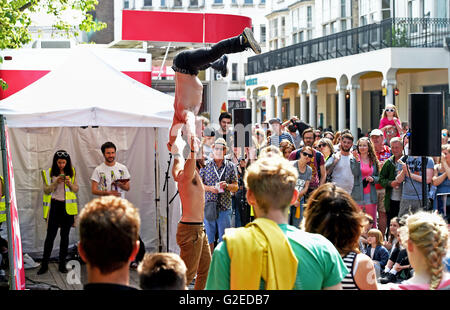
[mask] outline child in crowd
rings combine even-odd
[[[397,109],[395,105],[389,104],[387,104],[382,114],[382,118],[380,119],[379,128],[384,134],[385,139],[386,137],[386,131],[389,127],[389,125],[394,126],[397,128],[397,136],[400,137],[403,133],[402,123],[399,117]]]
[[[368,244],[367,239],[368,235],[368,231],[373,227],[373,222],[374,224],[373,218],[370,214],[364,213],[365,219],[366,219],[365,224],[362,229],[362,232],[359,241],[359,248],[361,252],[361,253],[365,253]]]
[[[385,268],[382,272],[383,277],[378,280],[381,284],[394,283],[400,282],[409,279],[411,276],[411,266],[409,262],[407,250],[402,246],[401,241],[401,237],[399,232],[399,228],[405,224],[404,218],[399,218],[397,217],[393,219],[392,218],[390,227],[392,234],[396,233],[396,243],[394,240],[392,243],[392,248],[390,252],[390,256]],[[393,224],[393,220],[397,225]],[[391,240],[391,237],[388,239]]]
[[[389,258],[389,253],[387,249],[383,245],[383,237],[381,231],[374,228],[369,230],[367,240],[369,245],[368,246],[365,254],[369,256],[373,260],[377,274],[378,276],[381,272],[381,270],[384,270]]]

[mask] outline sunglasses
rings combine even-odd
[[[309,158],[313,158],[313,155],[305,152],[302,152],[303,155],[309,157]]]
[[[67,152],[62,152],[58,151],[57,153],[56,151],[56,155],[60,157],[68,157],[69,156]]]
[[[224,148],[216,147],[215,146],[214,150],[223,151],[224,151]]]
[[[386,109],[386,112],[395,112],[395,110],[393,109]]]
[[[324,144],[319,144],[318,146],[319,148],[327,146],[327,144],[323,143]]]

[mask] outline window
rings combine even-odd
[[[436,3],[437,8],[436,15],[437,18],[448,18],[448,0],[437,0],[437,5]]]
[[[285,17],[282,17],[281,20],[281,36],[284,36],[285,34]]]
[[[231,0],[231,4],[233,5],[237,5],[237,0]]]
[[[261,43],[265,43],[266,41],[266,25],[260,25],[260,41]]]
[[[309,6],[307,8],[307,26],[308,28],[312,27],[312,8],[313,7]]]
[[[336,33],[336,22],[332,22],[330,26],[330,34],[332,34]]]
[[[160,5],[162,7],[166,7],[166,0],[161,0]]]
[[[251,5],[253,4],[253,0],[244,0],[244,4]]]
[[[304,33],[302,30],[299,34],[299,42],[303,42],[304,40]]]
[[[124,0],[123,4],[123,8],[125,9],[129,9],[130,7],[130,5],[129,0]]]
[[[298,14],[299,13],[298,9],[296,9],[291,12],[292,18],[291,16],[292,24],[292,31],[295,32],[297,31],[299,27],[298,22],[299,21]]]
[[[266,0],[260,0],[260,4],[265,4],[266,2]]]
[[[182,0],[174,0],[174,7],[182,7]]]
[[[409,1],[408,4],[408,17],[412,18],[413,16],[413,5],[412,1]]]
[[[362,26],[367,25],[367,17],[365,16],[361,16],[360,21],[360,26]]]
[[[144,0],[144,6],[151,7],[152,5],[152,0]]]
[[[382,0],[382,20],[387,19],[391,17],[390,0]]]
[[[347,21],[345,20],[341,20],[341,31],[343,31],[347,30]]]
[[[348,0],[341,0],[341,16],[342,18],[346,17],[347,13],[346,15],[346,1]]]
[[[238,71],[238,64],[236,63],[232,63],[232,81],[237,81]]]
[[[198,7],[198,0],[190,0],[190,7]]]
[[[212,3],[217,4],[223,4],[223,0],[214,0],[214,2]]]

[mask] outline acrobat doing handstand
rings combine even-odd
[[[187,134],[188,141],[190,141],[190,136],[195,136],[195,117],[201,107],[203,87],[197,75],[200,70],[204,70],[210,67],[220,72],[224,78],[227,74],[227,63],[228,59],[226,54],[237,53],[251,49],[257,54],[261,54],[261,48],[254,38],[253,34],[250,28],[245,28],[243,32],[239,35],[231,38],[225,39],[207,48],[202,48],[191,50],[182,51],[175,56],[172,67],[175,72],[175,97],[174,108],[175,112],[173,122],[169,134],[169,142],[166,144],[170,152],[180,130],[186,125],[185,129]]]

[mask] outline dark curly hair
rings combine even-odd
[[[345,255],[352,251],[359,253],[358,243],[362,228],[366,221],[364,214],[356,203],[346,191],[332,183],[325,183],[312,193],[307,203],[305,210],[305,218],[304,227],[307,232],[320,234],[327,238],[334,245],[341,255]]]

